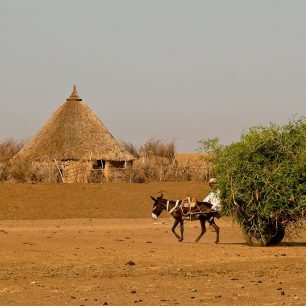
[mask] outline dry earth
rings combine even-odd
[[[189,183],[146,184],[142,185],[125,184],[95,185],[30,185],[0,184],[0,207],[1,211],[0,232],[1,245],[0,254],[0,305],[193,305],[306,305],[306,232],[292,242],[286,242],[276,247],[250,247],[245,244],[239,229],[231,220],[225,218],[218,220],[221,230],[221,244],[214,245],[215,233],[209,230],[198,244],[192,242],[200,230],[198,222],[187,222],[185,230],[185,241],[181,243],[177,242],[170,231],[172,220],[166,216],[156,222],[144,217],[150,213],[150,200],[146,197],[150,194],[155,195],[162,191],[171,198],[192,194],[200,197],[207,186],[201,182]],[[136,210],[136,218],[131,219],[131,207]],[[106,192],[108,191],[108,202],[105,202]],[[119,204],[120,209],[109,204]],[[117,196],[111,193],[117,190]]]

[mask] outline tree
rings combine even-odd
[[[217,179],[223,203],[222,209],[224,214],[234,216],[241,226],[248,242],[263,245],[277,244],[282,240],[285,234],[285,230],[290,224],[297,230],[301,220],[305,219],[306,203],[306,127],[305,118],[294,120],[283,126],[272,124],[267,127],[260,126],[251,128],[241,136],[240,141],[224,147],[214,145],[213,156],[213,170]]]

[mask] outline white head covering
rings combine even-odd
[[[209,184],[212,184],[217,182],[216,178],[210,178],[209,180]]]

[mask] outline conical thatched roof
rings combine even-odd
[[[37,134],[17,155],[21,158],[26,158],[32,160],[44,160],[47,158],[51,160],[91,160],[129,161],[135,159],[110,133],[89,107],[85,105],[79,97],[75,85],[72,93],[65,103],[58,108],[45,125]]]

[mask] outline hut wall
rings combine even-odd
[[[88,183],[91,172],[92,167],[92,163],[91,162],[83,161],[72,161],[62,164],[64,182],[67,183]]]
[[[104,176],[105,178],[109,178],[113,176],[116,176],[120,174],[120,170],[117,169],[121,169],[125,168],[125,161],[105,161]]]
[[[102,182],[103,180],[101,174],[108,182],[110,178],[115,179],[120,179],[122,176],[122,170],[132,165],[134,163],[131,161],[102,161],[55,161],[33,162],[33,166],[36,168],[35,172],[38,179],[42,181],[53,182],[76,183]],[[0,175],[1,173],[1,166],[0,168]]]

